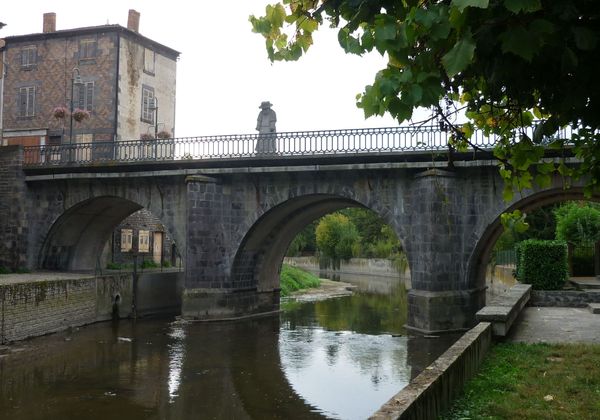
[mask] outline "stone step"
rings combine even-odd
[[[589,302],[588,307],[591,313],[596,314],[600,314],[600,303],[590,303]]]
[[[596,278],[576,279],[571,278],[570,281],[573,284],[579,289],[596,289],[596,290],[600,289],[600,281]]]

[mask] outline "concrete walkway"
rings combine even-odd
[[[600,344],[600,314],[593,314],[586,308],[542,307],[526,307],[520,314],[506,338],[507,342],[516,342],[537,343],[541,342],[556,343],[570,343],[583,342]]]

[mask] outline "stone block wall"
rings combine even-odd
[[[99,321],[111,319],[114,301],[120,302],[118,315],[125,317],[130,315],[132,288],[132,280],[130,274],[104,277],[69,280],[59,280],[9,284],[0,285],[0,304],[1,308],[0,329],[0,341],[4,343],[46,334]]]
[[[26,194],[25,176],[22,170],[23,160],[23,148],[16,146],[0,147],[0,266],[14,270],[26,266],[27,235],[28,231],[25,207],[27,203]]]

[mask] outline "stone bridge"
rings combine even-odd
[[[190,146],[187,153],[172,139],[167,148],[155,146],[147,156],[148,142],[130,146],[134,152],[116,155],[115,149],[98,154],[93,144],[86,153],[74,149],[75,155],[87,157],[83,160],[64,159],[66,150],[51,151],[18,147],[0,147],[0,266],[36,269],[93,270],[108,236],[124,218],[143,207],[161,219],[171,233],[179,249],[185,250],[185,286],[182,315],[196,319],[231,318],[275,311],[279,305],[279,270],[290,241],[310,222],[330,212],[349,207],[365,207],[375,212],[395,231],[407,253],[412,279],[409,301],[408,327],[426,333],[470,328],[475,323],[474,313],[485,304],[485,270],[493,243],[501,233],[500,214],[515,207],[525,211],[559,201],[582,198],[582,190],[575,187],[566,190],[558,177],[549,189],[524,192],[509,204],[502,200],[502,183],[494,163],[486,152],[455,153],[449,170],[446,154],[433,150],[387,148],[391,140],[376,150],[323,148],[319,153],[305,153],[311,136],[305,135],[306,143],[295,152],[278,142],[277,156],[252,155],[256,137],[246,136],[226,142],[221,138],[205,138],[202,146]],[[238,141],[235,153],[226,148]]]

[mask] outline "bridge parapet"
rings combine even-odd
[[[271,135],[260,134],[208,136],[126,141],[82,143],[45,146],[29,146],[24,148],[24,163],[26,167],[77,165],[96,165],[135,162],[158,162],[229,159],[286,158],[301,156],[345,156],[365,153],[370,154],[387,154],[446,151],[453,132],[433,126],[351,129],[289,132],[275,133]],[[477,129],[469,141],[479,149],[490,150],[497,144],[498,136],[488,135]],[[258,148],[259,142],[267,138],[275,143],[275,151],[265,152]],[[565,131],[561,136],[571,135]]]

